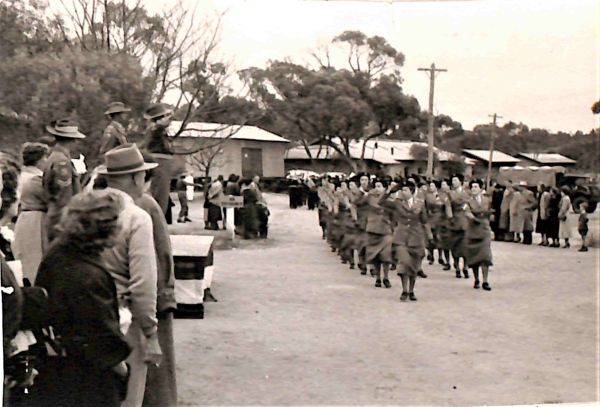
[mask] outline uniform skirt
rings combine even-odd
[[[44,224],[45,212],[41,211],[22,211],[18,218],[15,227],[15,238],[12,247],[15,258],[21,261],[23,274],[23,278],[28,278],[31,284],[34,285],[37,271],[43,255],[44,248],[47,247]]]
[[[492,265],[491,238],[491,230],[489,224],[486,220],[481,221],[470,221],[469,226],[465,234],[466,254],[466,262],[468,266],[473,267],[483,265]]]
[[[448,246],[452,253],[453,257],[457,258],[466,256],[465,239],[465,230],[450,230],[448,236]]]
[[[394,256],[398,261],[400,265],[399,272],[405,276],[416,277],[422,266],[422,261],[424,257],[424,247],[409,247],[402,245],[393,245],[394,252]]]
[[[393,238],[391,234],[387,235],[383,235],[372,233],[367,233],[365,253],[365,260],[367,264],[380,263],[387,263],[391,264],[393,262],[392,257],[392,242]]]

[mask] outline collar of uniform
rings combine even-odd
[[[127,193],[118,189],[111,187],[106,187],[105,191],[117,194],[118,195],[127,203],[134,203],[133,197]]]
[[[43,175],[43,171],[37,167],[33,166],[24,166],[23,169],[22,173],[30,174],[36,176],[41,176]]]
[[[109,125],[115,127],[119,130],[123,132],[124,132],[125,129],[123,125],[117,121],[116,120],[112,120]]]

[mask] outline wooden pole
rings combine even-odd
[[[492,167],[494,147],[495,132],[497,125],[497,118],[503,118],[495,113],[493,115],[489,115],[489,117],[493,117],[493,125],[490,137],[489,149],[488,170],[486,184],[486,190],[489,191],[491,186],[492,172]]]
[[[418,70],[428,72],[430,79],[429,104],[428,131],[428,154],[426,176],[429,180],[433,178],[434,144],[434,114],[433,110],[434,104],[434,99],[435,77],[436,72],[447,72],[447,69],[436,68],[435,63],[432,63],[430,68],[418,68]]]

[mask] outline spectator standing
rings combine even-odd
[[[67,119],[53,122],[49,125],[45,129],[56,138],[56,144],[52,149],[44,168],[42,179],[47,207],[47,215],[45,221],[45,225],[48,242],[52,242],[56,233],[55,227],[58,225],[62,208],[66,206],[73,195],[79,193],[81,189],[79,177],[71,161],[71,154],[70,150],[78,140],[84,139],[86,136],[79,132],[77,123]]]
[[[102,254],[109,272],[115,280],[121,315],[125,318],[131,314],[132,320],[127,332],[128,342],[133,346],[133,350],[127,360],[131,367],[131,372],[128,387],[127,397],[123,403],[124,407],[141,406],[144,395],[148,364],[158,365],[161,358],[161,351],[158,340],[157,327],[157,266],[155,252],[152,217],[135,203],[133,199],[139,199],[145,191],[145,171],[158,167],[156,163],[148,164],[144,162],[142,154],[134,144],[127,144],[108,151],[105,156],[105,165],[98,167],[98,174],[107,176],[108,190],[121,197],[124,206],[121,215],[122,230],[115,245]]]
[[[110,121],[103,133],[99,152],[102,155],[113,148],[128,143],[126,128],[129,120],[128,113],[132,110],[121,102],[111,102],[104,113]]]

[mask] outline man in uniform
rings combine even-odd
[[[126,132],[126,127],[128,123],[128,113],[132,110],[121,102],[113,102],[109,104],[107,110],[103,113],[109,118],[110,122],[103,132],[102,140],[100,148],[100,154],[102,155],[113,148],[127,143]]]
[[[42,180],[47,204],[46,228],[48,243],[52,241],[56,235],[55,227],[59,222],[61,214],[62,208],[68,204],[72,196],[78,193],[81,189],[79,176],[75,169],[71,160],[71,154],[70,150],[77,141],[86,137],[85,135],[79,132],[77,123],[69,119],[54,121],[49,125],[45,129],[56,138],[56,143],[52,149],[44,168]]]

